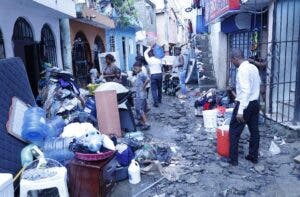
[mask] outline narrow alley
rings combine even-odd
[[[0,197],[242,197],[300,197],[300,0],[1,0],[0,11]]]
[[[266,123],[260,125],[261,143],[259,163],[255,165],[245,159],[248,149],[249,132],[244,132],[239,146],[240,158],[238,167],[229,166],[226,159],[219,156],[216,151],[216,133],[207,132],[203,126],[203,118],[195,117],[193,110],[194,91],[190,92],[191,97],[187,100],[182,100],[172,97],[165,97],[163,101],[162,108],[154,109],[150,112],[152,128],[144,134],[147,139],[163,143],[175,148],[176,152],[172,158],[171,167],[179,177],[175,182],[164,179],[143,193],[138,193],[163,177],[157,170],[149,174],[147,173],[142,176],[142,182],[137,185],[131,185],[127,181],[119,182],[116,187],[111,196],[120,197],[141,195],[138,196],[160,197],[169,196],[199,196],[203,197],[222,196],[226,197],[241,196],[253,197],[258,196],[276,196],[299,197],[300,191],[300,166],[296,164],[293,160],[299,151],[300,143],[295,136],[292,131]],[[272,156],[269,150],[271,142],[275,137],[281,151],[280,154]]]

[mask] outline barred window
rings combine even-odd
[[[115,37],[114,36],[110,36],[110,50],[111,52],[115,52]]]
[[[4,42],[1,30],[0,31],[0,59],[4,59],[5,57],[5,51]]]
[[[33,33],[31,27],[27,21],[24,18],[20,17],[16,20],[14,27],[13,35],[12,40],[14,41],[18,40],[29,41],[33,41]]]
[[[57,66],[57,64],[56,49],[54,36],[49,26],[50,25],[45,24],[42,29],[41,34],[41,43],[43,48],[42,53],[43,61],[53,64],[51,65],[55,67]]]

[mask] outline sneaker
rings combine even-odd
[[[159,107],[158,104],[159,103],[154,103],[153,106],[157,108]]]
[[[146,124],[142,126],[141,125],[141,130],[144,131],[145,130],[149,130],[151,126]]]
[[[142,127],[144,125],[140,122],[139,122],[137,123],[136,124],[137,127]]]
[[[244,158],[247,160],[253,163],[253,164],[257,164],[258,163],[258,159],[257,159],[250,155],[248,155]]]

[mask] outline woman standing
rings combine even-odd
[[[113,82],[122,83],[121,76],[121,71],[115,64],[115,59],[113,55],[109,54],[105,56],[106,64],[105,68],[103,70],[103,76],[107,83],[108,82]]]

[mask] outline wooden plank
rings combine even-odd
[[[101,91],[95,92],[95,96],[97,112],[97,117],[100,131],[105,134],[108,135],[116,135],[117,137],[121,137],[122,135],[121,130],[119,113],[118,109],[117,96],[116,91],[112,90],[108,91]]]

